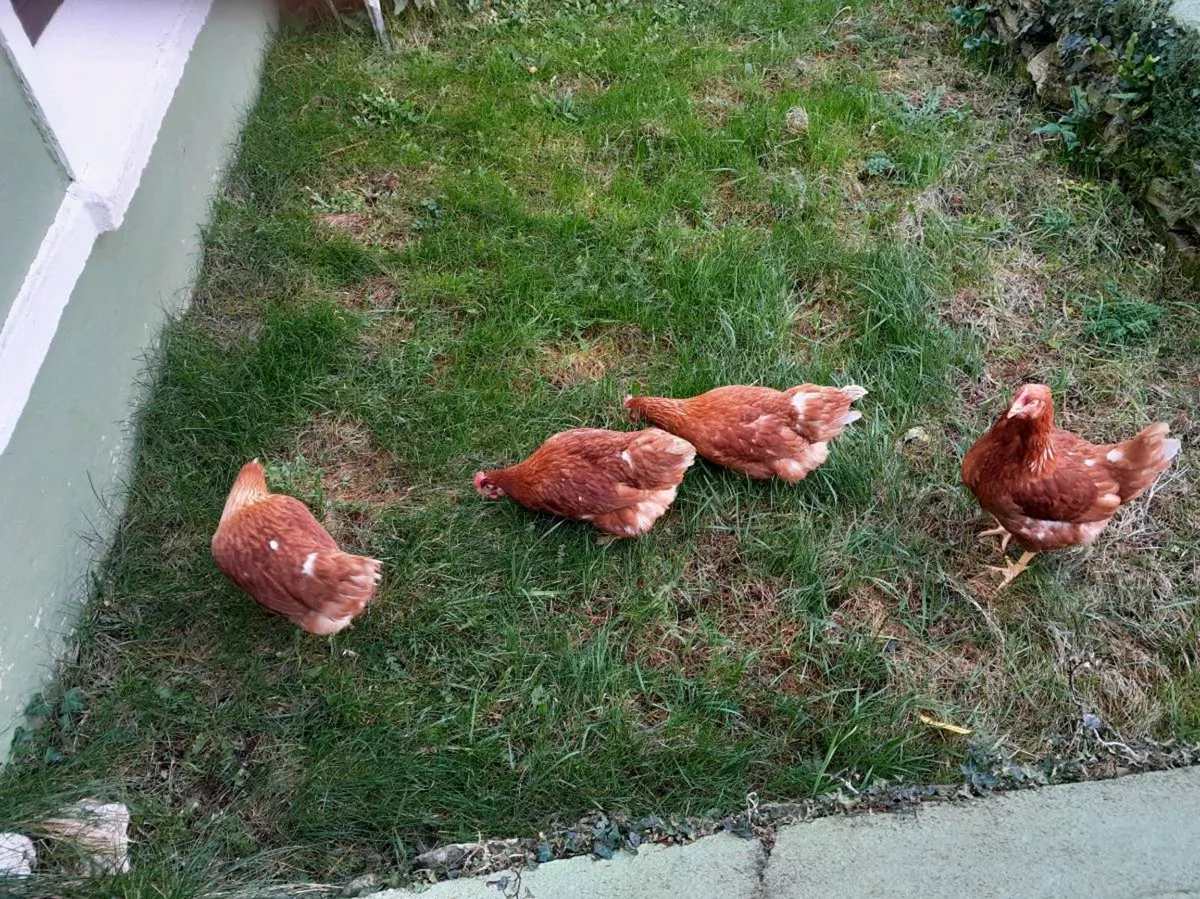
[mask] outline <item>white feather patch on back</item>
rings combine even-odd
[[[308,555],[303,563],[302,570],[303,574],[310,577],[314,576],[315,562],[318,556],[318,552],[313,552]]]

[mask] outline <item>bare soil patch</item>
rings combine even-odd
[[[362,423],[348,416],[329,413],[315,413],[297,436],[296,449],[298,457],[318,474],[325,526],[336,539],[358,533],[370,527],[386,507],[402,500],[411,490],[400,480],[393,457],[380,446],[371,431]]]

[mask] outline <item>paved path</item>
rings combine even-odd
[[[1022,792],[957,804],[928,804],[914,814],[828,818],[782,828],[769,858],[759,842],[719,834],[682,847],[644,847],[637,856],[621,855],[610,861],[579,858],[550,863],[523,874],[518,895],[512,871],[507,894],[496,881],[504,875],[441,883],[419,894],[425,899],[644,899],[840,899],[852,897],[910,897],[924,899],[1081,899],[1200,898],[1200,767],[1180,770]],[[411,891],[395,890],[375,895],[372,899],[414,899]]]

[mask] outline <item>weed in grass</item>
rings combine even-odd
[[[227,885],[404,874],[415,854],[443,842],[548,829],[598,807],[669,816],[743,807],[747,791],[786,800],[873,778],[916,780],[955,776],[965,745],[920,723],[921,713],[1003,737],[1008,751],[1038,755],[1088,711],[1133,737],[1196,735],[1195,498],[1186,448],[1177,469],[1088,551],[1047,555],[1008,595],[993,597],[980,574],[995,550],[974,542],[979,511],[957,484],[958,458],[1024,378],[1055,385],[1065,426],[1108,440],[1169,417],[1190,446],[1196,435],[1196,302],[1127,201],[1107,186],[1075,180],[1032,136],[1013,81],[966,69],[933,8],[880,2],[528,3],[405,22],[402,54],[381,56],[366,36],[340,30],[281,34],[207,239],[204,269],[191,311],[167,331],[140,431],[128,511],[59,679],[0,781],[0,828],[20,829],[69,799],[90,794],[129,801],[135,812],[135,873],[111,890],[189,896]],[[474,497],[470,474],[524,457],[553,431],[575,426],[629,427],[618,397],[632,388],[683,396],[737,381],[783,387],[807,381],[865,384],[864,417],[832,446],[829,462],[798,486],[759,483],[698,463],[669,513],[643,541],[602,547],[582,528]],[[256,455],[269,462],[272,484],[302,497],[350,548],[385,559],[388,577],[370,611],[330,641],[310,641],[236,592],[212,566],[207,546],[237,467]]]
[[[1083,330],[1083,335],[1105,344],[1127,344],[1144,340],[1152,334],[1155,323],[1165,315],[1166,310],[1157,305],[1134,299],[1123,299],[1107,300],[1103,296],[1098,301],[1085,303],[1082,310],[1083,315],[1088,321]]]
[[[422,122],[422,117],[412,101],[400,101],[386,88],[380,87],[371,93],[364,93],[360,95],[356,114],[352,118],[353,123],[362,129],[390,128],[407,124],[414,125]]]

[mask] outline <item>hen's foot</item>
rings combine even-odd
[[[997,590],[1003,589],[1028,567],[1029,563],[1037,553],[1025,550],[1018,561],[1007,560],[1005,567],[987,566],[989,570],[1000,572],[1003,576]]]
[[[997,522],[996,527],[981,532],[977,535],[977,539],[982,539],[995,536],[1001,537],[1000,551],[1002,555],[1006,550],[1008,545],[1013,535],[1004,527]]]

